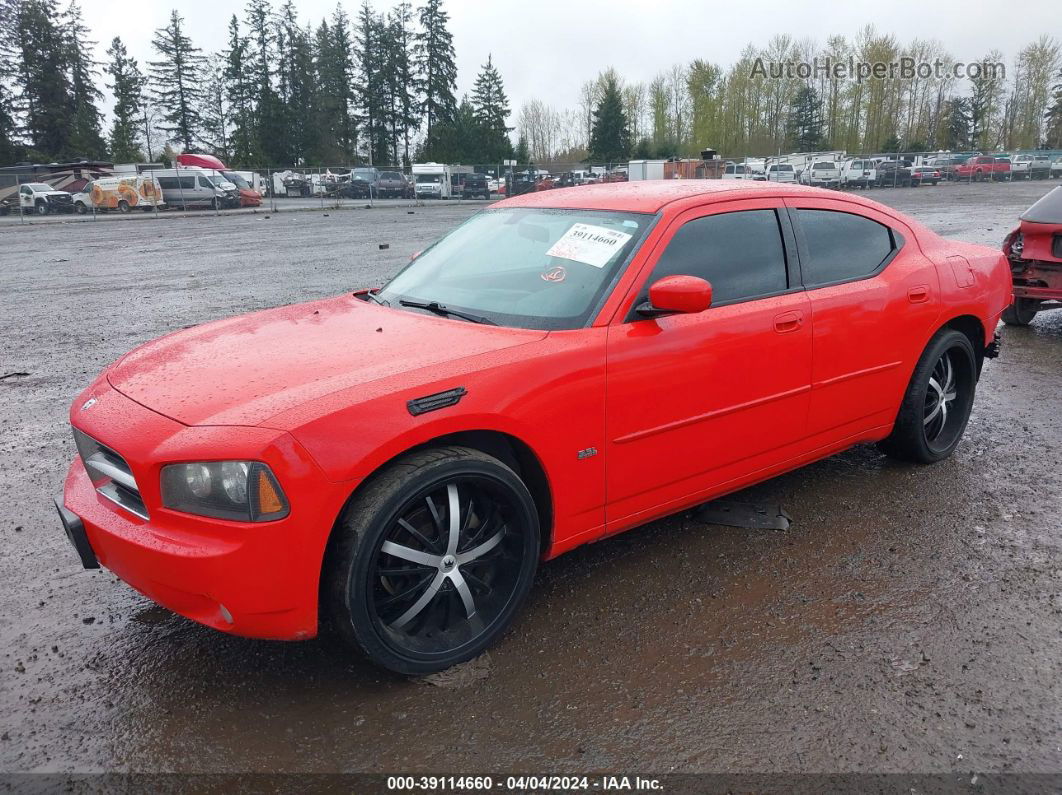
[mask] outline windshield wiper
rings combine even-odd
[[[495,322],[485,317],[447,308],[436,301],[425,302],[400,299],[399,304],[406,307],[425,309],[426,310],[440,315],[457,317],[475,323],[491,325],[498,325]]]

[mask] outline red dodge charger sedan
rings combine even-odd
[[[59,508],[63,525],[86,567],[105,566],[137,590],[173,611],[220,630],[256,638],[310,639],[324,622],[377,664],[405,674],[439,670],[477,655],[505,632],[527,595],[538,561],[738,489],[863,442],[878,442],[888,455],[925,464],[949,456],[964,433],[983,360],[996,354],[996,323],[1012,298],[1010,270],[1001,251],[943,239],[909,217],[861,197],[780,183],[688,181],[587,186],[516,196],[477,214],[418,255],[384,287],[255,313],[182,330],[141,346],[108,367],[74,402],[69,415],[79,455],[70,468]]]

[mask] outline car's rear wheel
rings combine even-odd
[[[879,446],[884,452],[894,458],[922,463],[933,463],[949,456],[957,446],[965,430],[973,404],[977,378],[977,364],[972,344],[967,336],[953,329],[942,329],[930,341],[917,364],[902,402],[893,431]]]
[[[130,206],[127,200],[119,200],[117,207],[118,211],[122,214],[127,214],[130,210]]]
[[[424,674],[442,670],[480,654],[508,628],[530,589],[539,554],[539,522],[533,499],[516,473],[500,461],[472,448],[450,446],[413,452],[373,478],[348,504],[335,528],[326,563],[325,607],[339,635],[377,664],[402,674]]]
[[[1016,298],[1013,304],[1005,309],[1002,315],[1002,319],[1005,324],[1009,326],[1027,326],[1032,322],[1039,310],[1040,300],[1025,298]]]

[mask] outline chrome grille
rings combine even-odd
[[[98,493],[115,504],[141,518],[148,519],[148,514],[132,471],[124,459],[115,451],[101,444],[91,437],[77,429],[73,428],[74,439],[84,466]]]

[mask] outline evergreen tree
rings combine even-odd
[[[968,100],[961,98],[955,98],[947,101],[944,112],[944,138],[943,145],[945,149],[960,150],[970,148],[971,120]]]
[[[102,133],[102,115],[97,106],[103,96],[96,83],[99,64],[92,59],[91,52],[96,43],[89,39],[89,31],[83,22],[81,9],[76,0],[72,0],[63,18],[66,55],[68,63],[73,109],[70,148],[74,153],[88,159],[103,159],[106,155],[106,145]]]
[[[1044,146],[1050,149],[1062,149],[1062,69],[1058,73],[1059,83],[1052,87],[1053,93],[1052,103],[1045,115],[1046,124]]]
[[[408,2],[401,2],[390,13],[387,23],[388,33],[387,37],[388,47],[386,68],[388,107],[388,125],[391,136],[392,151],[397,162],[401,142],[402,160],[405,165],[410,165],[410,137],[418,126],[417,109],[412,54],[413,41],[412,20],[412,8]]]
[[[23,125],[35,157],[46,160],[67,158],[73,154],[70,147],[74,103],[69,78],[65,36],[57,21],[61,17],[55,0],[24,0],[16,6],[12,30],[19,67],[16,79],[18,109],[24,121]]]
[[[14,84],[18,72],[15,27],[20,0],[0,0],[0,165],[5,165],[21,158],[21,147],[18,141],[15,98],[10,86]]]
[[[477,77],[472,94],[472,104],[476,120],[481,129],[482,147],[481,159],[477,162],[488,163],[495,163],[512,157],[512,145],[508,134],[511,129],[505,125],[511,111],[501,77],[494,65],[489,54],[488,60]]]
[[[107,53],[107,63],[104,70],[111,78],[110,89],[115,101],[113,113],[114,119],[110,134],[110,149],[113,160],[120,163],[142,161],[144,156],[139,146],[141,106],[144,79],[134,58],[129,57],[126,47],[119,37],[114,37]]]
[[[452,35],[446,27],[450,16],[442,8],[442,0],[427,0],[419,12],[420,30],[414,36],[413,58],[426,134],[430,137],[434,126],[437,122],[449,120],[454,114],[456,103],[454,96],[457,72]]]
[[[268,0],[249,0],[246,9],[246,22],[251,45],[248,52],[250,69],[255,89],[255,128],[257,136],[256,147],[270,164],[290,164],[290,148],[288,140],[288,129],[285,108],[273,85],[277,38],[271,6]]]
[[[225,77],[226,100],[230,109],[232,126],[229,138],[230,156],[235,165],[259,165],[262,159],[257,146],[257,138],[254,123],[254,103],[255,87],[249,73],[246,39],[241,34],[237,17],[233,13],[228,26],[229,38],[226,56]]]
[[[308,162],[313,159],[318,149],[318,131],[315,122],[317,111],[316,103],[317,97],[311,40],[312,34],[298,26],[295,8],[292,0],[287,0],[280,10],[278,39],[281,43],[281,98],[286,110],[285,116],[289,127],[287,139],[289,147],[288,160],[293,163]]]
[[[810,152],[819,151],[823,146],[821,102],[816,91],[809,86],[803,86],[796,93],[791,102],[786,128],[786,138],[794,152]]]
[[[171,14],[169,25],[154,32],[153,47],[162,59],[150,62],[150,72],[154,99],[161,110],[161,129],[167,133],[171,142],[178,143],[187,151],[192,150],[199,136],[201,122],[199,112],[201,101],[201,74],[203,59],[199,48],[194,47],[190,39],[184,32],[184,20],[175,9]]]
[[[528,143],[526,137],[521,133],[518,137],[513,159],[515,159],[519,165],[527,164],[530,160],[530,155]]]
[[[390,137],[386,122],[389,104],[387,94],[386,58],[388,46],[388,30],[379,16],[374,13],[369,0],[363,0],[358,18],[356,67],[360,89],[360,104],[362,116],[362,128],[365,135],[366,153],[370,162],[380,164],[390,163],[389,149]]]
[[[439,162],[473,164],[482,162],[482,128],[477,119],[472,103],[465,96],[454,113],[445,121],[437,121],[430,134],[426,137],[420,156],[426,160]]]
[[[901,145],[899,139],[895,134],[891,134],[881,145],[881,153],[896,154],[900,153]]]
[[[356,156],[358,128],[355,114],[356,100],[352,87],[355,79],[355,68],[352,56],[350,25],[347,17],[341,6],[337,6],[330,23],[323,20],[316,33],[317,73],[321,127],[327,139],[322,143],[321,159],[335,163],[352,164]]]
[[[593,112],[593,124],[588,148],[590,160],[609,163],[627,159],[630,151],[629,129],[623,103],[622,94],[615,74],[610,70],[603,78],[599,102]]]
[[[216,53],[206,59],[204,63],[200,113],[201,125],[201,139],[205,148],[228,165],[230,158],[229,120],[230,114],[227,98],[226,81],[225,76],[227,61],[221,54]]]

